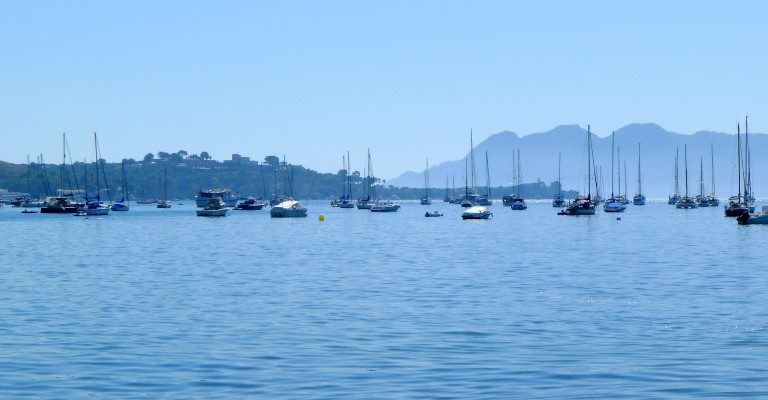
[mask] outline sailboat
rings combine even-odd
[[[63,152],[63,159],[61,168],[59,196],[50,196],[46,198],[45,204],[41,209],[40,213],[76,213],[80,205],[75,201],[73,200],[74,194],[71,185],[69,185],[69,193],[66,193],[64,189],[64,181],[70,182],[66,167],[66,157],[68,148],[65,133],[62,134]],[[73,176],[78,193],[79,191],[79,187],[76,176]]]
[[[124,162],[121,162],[121,189],[123,196],[120,201],[118,201],[112,204],[112,211],[129,211],[129,194],[127,186],[127,180],[126,178]]]
[[[477,204],[481,206],[492,206],[491,193],[490,175],[489,171],[488,154],[486,150],[485,155],[485,161],[486,183],[486,193],[483,195],[479,195],[477,199]]]
[[[558,212],[558,215],[594,215],[597,209],[596,204],[592,199],[591,192],[591,184],[592,164],[594,156],[592,150],[592,141],[590,125],[588,125],[587,134],[587,158],[588,162],[587,175],[587,197],[578,197],[573,201],[568,204],[565,210]]]
[[[375,188],[373,180],[374,179],[372,169],[372,165],[371,161],[370,150],[368,150],[367,155],[367,171],[366,175],[364,179],[364,186],[365,192],[363,197],[359,198],[356,205],[357,209],[370,210],[373,204],[373,197],[375,194]]]
[[[30,174],[30,166],[29,155],[27,155],[27,194],[19,205],[20,207],[39,208],[44,207],[44,201],[40,200],[38,195],[31,195]]]
[[[748,187],[749,174],[746,167],[747,164],[744,159],[748,158],[748,148],[745,148],[743,158],[742,155],[742,148],[740,136],[740,128],[737,123],[737,138],[738,180],[738,194],[735,196],[731,196],[728,203],[725,207],[725,217],[737,217],[745,213],[753,212],[750,209],[750,195]],[[744,183],[744,189],[742,193],[742,180]]]
[[[451,195],[449,195],[449,179],[447,175],[446,176],[446,184],[445,195],[443,201],[443,202],[450,203],[451,203],[452,199]]]
[[[429,184],[430,186],[429,177],[429,167],[428,160],[427,158],[426,164],[426,168],[424,172],[425,188],[425,192],[420,201],[421,206],[422,205],[430,205],[432,204],[431,200],[429,196]]]
[[[558,191],[555,195],[552,202],[552,206],[557,208],[561,208],[565,207],[566,203],[564,197],[562,193],[561,174],[561,155],[559,152],[558,157]]]
[[[679,149],[676,147],[675,166],[674,171],[674,189],[673,193],[669,196],[668,201],[668,205],[674,205],[680,200],[679,191],[678,168]]]
[[[513,194],[504,196],[502,200],[503,205],[511,207],[512,210],[527,210],[527,205],[522,196],[522,186],[523,188],[522,180],[521,167],[520,150],[514,151],[512,153],[513,157],[513,165],[512,169],[513,173]]]
[[[645,205],[646,201],[646,197],[642,194],[641,175],[641,164],[640,160],[641,158],[640,147],[640,143],[638,143],[638,178],[637,193],[633,197],[633,205]]]
[[[711,142],[711,184],[712,190],[708,198],[710,206],[716,207],[719,206],[720,202],[716,195],[715,184],[715,177],[714,160],[714,156],[713,145]]]
[[[606,212],[623,212],[626,210],[626,206],[620,196],[614,196],[614,178],[613,176],[614,172],[613,168],[615,164],[614,162],[615,136],[615,131],[612,134],[612,154],[611,177],[611,196],[605,202],[602,209]],[[619,179],[619,192],[620,194],[621,177],[620,170],[618,175]]]
[[[344,181],[344,185],[343,194],[338,204],[338,208],[351,209],[355,208],[355,203],[352,202],[351,197],[351,168],[350,163],[349,152],[347,152]],[[343,161],[344,163],[344,156]]]
[[[688,196],[688,180],[687,157],[687,144],[684,149],[685,161],[685,194],[676,204],[676,208],[681,209],[693,209],[698,208],[698,204],[694,198]]]
[[[168,169],[164,168],[164,196],[162,200],[158,200],[157,203],[156,207],[159,208],[166,209],[171,208],[172,205],[170,200],[167,199],[167,170]]]
[[[287,181],[287,185],[284,186],[284,190],[287,187],[288,192],[282,196],[282,200],[270,209],[270,218],[282,218],[307,217],[307,207],[302,204],[296,199],[293,196],[293,174],[288,172],[288,165],[285,161],[285,155],[283,163],[285,167],[284,172],[284,177]]]
[[[470,207],[477,204],[478,197],[476,189],[476,185],[475,162],[474,155],[473,134],[471,129],[470,134],[470,149],[469,160],[465,159],[465,193],[460,205],[465,208]],[[467,169],[467,163],[471,163],[471,177],[466,173]]]
[[[699,193],[696,197],[696,201],[699,207],[710,207],[709,197],[705,193],[704,183],[703,168],[703,157],[700,160],[700,174],[699,189],[700,187]]]

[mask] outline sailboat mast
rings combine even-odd
[[[558,153],[558,193],[561,197],[562,196],[562,192],[561,175],[561,153]]]
[[[748,116],[745,116],[745,137],[744,160],[744,177],[744,186],[745,202],[749,202],[751,195],[751,177],[750,154],[749,144],[748,125]]]
[[[676,148],[675,167],[675,194],[679,195],[680,192],[679,189],[679,148]]]
[[[490,174],[489,174],[488,153],[486,150],[485,155],[486,177],[487,191],[487,195],[490,199],[491,193]]]
[[[471,178],[472,188],[475,189],[476,187],[476,181],[475,166],[474,151],[473,138],[472,129],[471,132],[471,146],[470,150],[471,166]]]
[[[741,194],[742,196],[741,187],[742,170],[741,151],[740,127],[740,126],[737,122],[737,149],[738,177],[737,176],[738,184],[738,202],[741,202]]]
[[[591,128],[589,124],[588,125],[588,139],[587,143],[588,149],[587,147],[588,154],[587,159],[588,157],[588,166],[587,189],[588,195],[587,198],[591,200],[591,170],[592,166],[591,159],[592,155],[591,154]]]
[[[704,190],[703,171],[703,158],[700,158],[700,196],[704,196]]]
[[[715,179],[714,160],[714,156],[713,145],[711,142],[711,175],[712,173],[711,182],[712,191],[711,192],[712,196],[715,196],[716,191],[715,186]]]
[[[642,194],[641,181],[641,154],[640,143],[638,143],[638,194]]]
[[[616,131],[612,132],[612,153],[611,178],[611,200],[615,199],[614,198],[614,169],[615,161],[614,157],[615,147],[615,132]]]
[[[618,191],[618,195],[621,196],[621,172],[620,151],[620,145],[617,149],[617,173]]]
[[[685,196],[687,199],[688,195],[688,179],[687,160],[687,143],[684,148],[685,169]]]
[[[523,195],[522,191],[523,187],[521,169],[521,162],[520,151],[518,148],[517,153],[517,168],[518,196],[522,199]]]

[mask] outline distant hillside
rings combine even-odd
[[[700,162],[703,161],[704,179],[706,191],[711,191],[711,167],[710,146],[714,147],[716,193],[723,199],[736,192],[736,154],[737,148],[736,135],[703,131],[689,136],[667,131],[655,124],[628,124],[615,132],[616,145],[621,158],[622,172],[626,163],[627,192],[632,196],[637,189],[638,142],[641,147],[642,188],[645,195],[652,197],[665,197],[673,190],[675,151],[679,148],[679,179],[681,192],[685,191],[684,145],[688,146],[688,164],[689,192],[694,193],[699,191]],[[485,186],[485,151],[488,153],[491,185],[509,186],[512,181],[512,152],[520,149],[521,169],[524,183],[540,180],[548,184],[558,180],[558,153],[562,154],[561,178],[565,189],[583,189],[586,170],[586,128],[574,125],[563,125],[546,132],[519,137],[516,133],[506,131],[495,134],[478,144],[475,151],[477,186]],[[768,158],[764,154],[768,149],[768,134],[749,134],[751,154],[753,186],[757,195],[768,193],[768,177],[760,173],[768,168]],[[444,187],[447,176],[450,186],[455,178],[456,187],[464,187],[465,159],[440,163],[429,169],[431,186]],[[604,191],[611,192],[611,137],[599,138],[593,135],[594,150],[596,163],[601,170]],[[409,171],[387,182],[392,185],[402,187],[423,187],[423,171]],[[624,192],[624,171],[622,173],[622,192]],[[614,183],[614,191],[618,192],[618,184]]]

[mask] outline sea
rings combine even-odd
[[[101,217],[27,214],[7,205],[0,209],[2,248],[0,256],[0,399],[36,399],[594,399],[768,398],[768,226],[740,226],[719,207],[680,211],[660,200],[641,206],[629,205],[626,213],[560,217],[548,201],[529,201],[529,209],[517,212],[496,202],[489,220],[461,220],[461,207],[438,201],[428,207],[404,200],[398,212],[384,213],[332,208],[327,201],[308,201],[308,218],[271,220],[268,211],[233,211],[225,218],[196,218],[194,201],[175,202],[171,210],[133,204],[130,211]],[[444,217],[424,218],[425,211],[442,211]]]

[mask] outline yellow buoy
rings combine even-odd
[[[325,218],[323,214],[321,214],[318,216],[318,220],[322,222],[323,220],[324,222]]]

